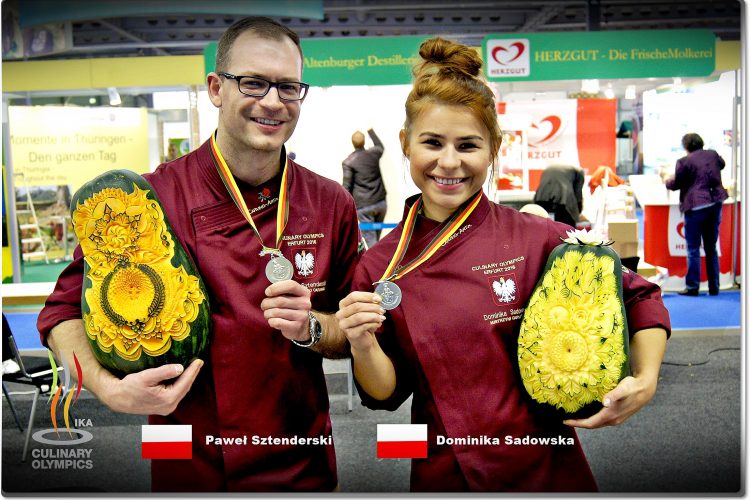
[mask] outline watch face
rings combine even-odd
[[[322,325],[316,318],[314,327],[313,329],[316,336],[317,337],[319,338],[322,334]]]
[[[315,341],[319,340],[322,335],[322,326],[315,316],[311,314],[310,317],[310,332],[311,338]]]

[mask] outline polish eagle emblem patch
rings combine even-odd
[[[493,276],[488,278],[493,294],[493,300],[498,305],[508,305],[517,301],[517,289],[515,275],[511,274],[509,275]]]
[[[297,273],[300,277],[307,278],[311,276],[315,273],[315,256],[314,251],[306,249],[296,253],[294,257],[294,261]]]

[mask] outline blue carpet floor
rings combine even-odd
[[[741,317],[740,305],[741,295],[739,289],[730,291],[723,291],[717,296],[709,296],[706,292],[697,297],[686,297],[668,292],[664,294],[663,299],[666,306],[669,311],[673,330],[695,330],[717,328],[739,328],[741,324]],[[7,317],[17,342],[19,349],[42,349],[36,327],[37,313],[14,313],[5,311]]]
[[[741,292],[737,290],[721,291],[718,296],[711,296],[704,292],[697,297],[681,296],[674,292],[668,292],[663,295],[663,301],[669,312],[673,330],[688,329],[692,330],[698,329],[741,327]]]

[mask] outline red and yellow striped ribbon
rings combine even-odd
[[[482,197],[481,189],[462,209],[460,208],[453,213],[449,219],[444,222],[442,227],[438,233],[424,249],[408,264],[398,267],[406,252],[414,230],[417,214],[423,202],[421,196],[411,207],[404,222],[404,228],[395,252],[391,260],[379,282],[386,281],[395,281],[425,262],[460,228],[478,205]]]
[[[286,159],[283,169],[277,210],[276,235],[275,247],[270,247],[266,246],[254,222],[232,173],[229,168],[219,150],[215,140],[215,134],[212,134],[210,143],[213,159],[219,174],[230,196],[250,225],[262,246],[261,256],[267,253],[279,255],[283,232],[288,222],[289,208],[287,174],[288,171]]]

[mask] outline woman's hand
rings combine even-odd
[[[353,363],[354,376],[364,391],[376,400],[385,400],[392,395],[396,386],[396,377],[393,363],[383,351],[378,343],[375,333],[381,326],[385,318],[385,311],[380,305],[382,298],[375,293],[357,291],[351,293],[340,302],[336,317],[340,328],[344,333],[350,344]]]
[[[567,419],[563,423],[571,426],[592,429],[607,426],[619,425],[637,412],[652,399],[656,391],[656,381],[630,376],[623,379],[615,388],[604,396],[603,401],[604,408],[594,415],[585,419]]]
[[[377,342],[374,333],[382,324],[385,319],[385,311],[380,305],[382,298],[375,293],[356,291],[351,293],[339,302],[339,310],[336,314],[340,329],[344,332],[351,346],[352,351],[369,351]]]

